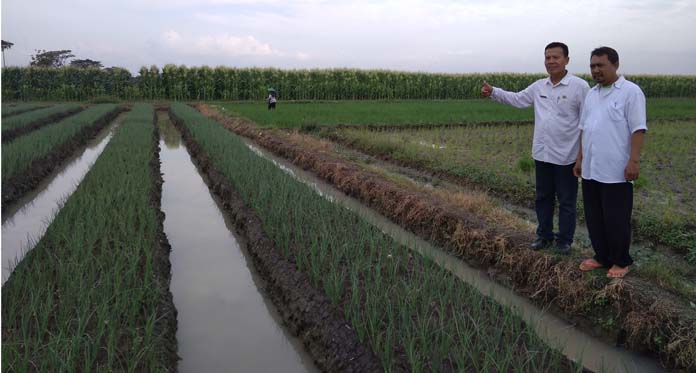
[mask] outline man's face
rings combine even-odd
[[[593,55],[591,58],[591,62],[590,67],[593,80],[597,83],[603,85],[612,83],[617,80],[618,60],[616,64],[612,64],[609,60],[607,55],[603,55],[599,56]]]
[[[569,62],[569,57],[564,56],[563,49],[559,47],[551,48],[545,50],[545,65],[547,72],[551,75],[556,75],[564,73]]]

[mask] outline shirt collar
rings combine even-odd
[[[616,87],[617,89],[621,89],[626,80],[622,74],[612,85],[612,87]],[[593,87],[591,88],[594,90],[599,90],[601,86],[600,84],[597,84]]]
[[[566,73],[564,76],[558,84],[561,85],[567,85],[569,84],[570,74],[566,69]],[[546,80],[546,84],[552,85],[553,87],[553,82],[551,81],[551,77],[549,76]]]

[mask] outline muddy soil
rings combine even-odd
[[[273,135],[271,131],[260,130],[254,123],[243,119],[226,117],[204,105],[196,105],[202,113],[214,119],[232,131],[251,139],[263,147],[328,181],[347,194],[359,199],[403,227],[428,240],[432,241],[473,265],[486,269],[495,280],[514,289],[519,294],[528,297],[538,304],[558,311],[565,318],[616,343],[637,351],[659,355],[664,364],[673,368],[686,370],[696,368],[696,309],[680,298],[642,279],[630,276],[625,279],[609,280],[600,273],[596,276],[580,273],[577,261],[560,259],[547,253],[528,250],[526,245],[534,239],[533,235],[486,224],[482,218],[458,209],[431,195],[408,189],[373,173],[362,170],[353,163],[332,155],[309,150]],[[611,321],[612,326],[608,329],[606,321]]]
[[[45,118],[36,121],[21,127],[10,129],[2,132],[2,143],[8,143],[16,138],[50,124],[55,123],[67,117],[75,114],[85,109],[82,107],[76,109],[61,113],[57,113]]]
[[[6,184],[2,185],[2,213],[5,214],[7,206],[19,199],[23,194],[36,187],[39,183],[65,160],[71,156],[77,149],[83,146],[101,130],[115,119],[122,111],[127,110],[125,106],[120,106],[96,121],[90,126],[85,127],[82,131],[64,143],[55,147],[53,151],[45,157],[34,161],[26,171],[8,180]]]
[[[165,363],[168,371],[173,372],[177,371],[177,362],[178,362],[176,333],[177,329],[177,312],[173,302],[173,297],[170,290],[171,274],[171,263],[169,258],[171,247],[164,232],[164,214],[161,210],[161,202],[163,178],[160,171],[159,144],[159,132],[156,124],[157,120],[156,114],[153,119],[153,129],[152,148],[155,154],[149,165],[154,186],[151,191],[150,204],[153,210],[157,212],[157,241],[154,248],[153,263],[154,272],[165,301],[159,305],[157,313],[159,317],[155,325],[155,333],[165,341],[165,345],[161,347],[164,353],[160,360]]]
[[[307,276],[297,270],[294,264],[287,260],[274,245],[263,230],[261,221],[250,208],[248,208],[229,181],[217,171],[203,149],[193,141],[190,133],[172,112],[169,117],[181,133],[189,152],[197,165],[208,177],[209,188],[222,200],[226,212],[234,223],[237,232],[247,243],[247,248],[258,272],[267,284],[266,292],[292,333],[300,338],[320,369],[324,371],[373,372],[383,371],[379,361],[369,348],[362,344],[341,311],[332,306],[326,294],[312,286]]]

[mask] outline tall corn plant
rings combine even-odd
[[[480,83],[485,79],[497,86],[513,91],[520,91],[536,80],[545,77],[545,74],[515,74],[503,73],[481,74],[440,74],[383,70],[329,69],[280,70],[274,68],[190,67],[167,64],[161,71],[155,66],[140,68],[138,79],[132,79],[128,71],[116,68],[104,69],[79,69],[71,66],[58,69],[29,67],[25,68],[10,67],[2,70],[2,95],[8,100],[85,100],[98,95],[108,95],[120,98],[132,99],[136,98],[186,100],[259,100],[265,98],[267,86],[273,86],[281,93],[284,100],[364,100],[421,99],[467,99],[480,98]],[[676,76],[637,75],[626,77],[639,85],[648,97],[696,97],[696,76]],[[582,78],[593,84],[589,74],[581,74]]]

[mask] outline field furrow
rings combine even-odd
[[[264,230],[273,241],[277,251],[298,268],[315,288],[321,289],[330,302],[332,312],[349,320],[359,340],[369,345],[386,370],[489,370],[550,371],[567,370],[572,365],[558,352],[545,345],[513,312],[491,301],[430,260],[412,253],[350,211],[325,199],[246,147],[243,142],[217,124],[186,105],[174,104],[171,109],[172,118],[185,124],[191,143],[201,147],[202,157],[208,160],[204,167],[220,173],[213,181],[216,191],[223,197],[236,190],[261,220]]]
[[[272,131],[264,131],[244,119],[226,117],[201,106],[202,110],[234,132],[250,138],[265,148],[328,181],[349,195],[355,196],[399,224],[427,239],[433,240],[469,262],[485,268],[497,275],[497,279],[543,305],[557,307],[568,317],[581,317],[601,330],[607,313],[612,314],[608,338],[637,350],[650,350],[660,355],[670,364],[683,367],[695,367],[693,338],[684,336],[696,336],[696,316],[688,302],[657,286],[649,279],[633,276],[621,281],[610,282],[606,278],[582,274],[577,268],[578,259],[528,250],[526,245],[534,239],[532,233],[518,230],[500,223],[490,223],[474,206],[471,212],[446,198],[406,187],[373,172],[365,171],[353,163],[332,155],[329,146],[311,146],[290,136],[278,136]]]

